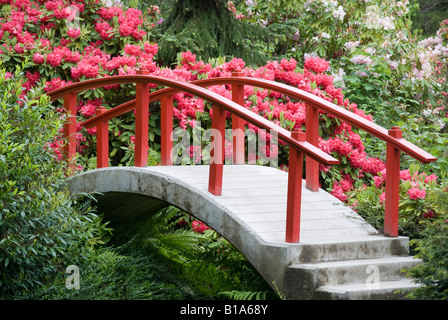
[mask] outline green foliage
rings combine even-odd
[[[408,295],[409,299],[448,300],[448,202],[448,194],[446,191],[448,181],[445,176],[444,185],[445,190],[438,190],[431,193],[428,198],[435,208],[436,219],[427,222],[420,238],[412,240],[410,244],[415,245],[416,257],[422,259],[422,263],[408,271],[407,275],[416,280],[421,286]]]
[[[439,27],[441,21],[447,18],[448,10],[448,1],[444,0],[417,0],[413,2],[417,2],[419,6],[419,10],[418,14],[414,15],[412,20],[414,25],[416,29],[421,29],[423,34],[423,35],[430,36],[436,32]]]
[[[190,227],[190,216],[173,207],[169,207],[159,212],[151,215],[145,220],[138,224],[132,223],[124,225],[117,229],[113,244],[119,247],[124,246],[129,255],[155,258],[168,268],[172,278],[182,283],[181,289],[190,294],[190,298],[200,299],[239,298],[245,297],[254,299],[264,297],[275,299],[276,295],[264,280],[241,253],[212,229],[199,233],[192,231]],[[186,227],[180,226],[187,223]]]
[[[48,145],[59,130],[61,124],[46,96],[39,96],[39,91],[31,92],[26,96],[22,96],[20,67],[13,75],[0,70],[0,237],[0,296],[7,296],[34,289],[60,269],[72,263],[71,258],[74,251],[80,258],[84,256],[97,245],[103,243],[106,229],[99,216],[95,214],[88,202],[83,202],[71,199],[64,187],[66,167],[63,162],[57,162]]]
[[[228,8],[226,0],[190,0],[188,1],[176,1],[168,18],[161,24],[161,31],[158,42],[159,48],[158,57],[166,65],[174,63],[178,53],[190,51],[196,54],[204,61],[218,57],[233,57],[242,58],[247,64],[260,64],[265,62],[265,57],[260,47],[255,46],[256,42],[253,40],[262,38],[264,33],[262,28],[246,24],[236,19],[234,15]]]

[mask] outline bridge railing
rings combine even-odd
[[[150,75],[144,70],[139,70],[136,75],[117,76],[84,81],[61,88],[48,93],[52,100],[64,99],[64,108],[70,117],[64,128],[64,134],[69,139],[64,154],[70,159],[76,159],[76,142],[74,138],[76,131],[76,93],[93,88],[116,84],[136,83],[136,99],[110,109],[98,108],[96,116],[81,123],[86,128],[97,126],[97,167],[108,167],[109,150],[108,133],[108,120],[135,109],[135,166],[146,166],[148,149],[148,113],[149,103],[161,100],[161,165],[171,165],[173,142],[170,137],[173,130],[173,95],[180,91],[187,92],[209,101],[213,104],[212,128],[219,131],[224,138],[225,111],[232,113],[232,129],[244,131],[245,121],[261,128],[277,132],[279,138],[290,146],[288,180],[286,242],[300,242],[300,217],[303,157],[307,155],[306,168],[306,187],[314,192],[319,190],[319,163],[330,165],[339,161],[318,148],[318,135],[319,125],[318,110],[320,109],[387,142],[386,177],[385,236],[398,237],[399,182],[400,156],[401,150],[424,164],[436,160],[435,157],[402,138],[400,129],[396,127],[387,130],[353,113],[326,100],[304,91],[278,82],[255,78],[244,77],[240,71],[232,73],[231,77],[213,78],[188,82],[183,82]],[[249,85],[279,92],[306,103],[306,132],[291,132],[243,107],[244,101],[244,85]],[[223,163],[210,163],[209,192],[215,195],[222,195]],[[244,135],[233,135],[233,164],[244,164]],[[221,84],[232,84],[232,101],[203,88]],[[213,147],[211,156],[215,159],[222,159],[223,141],[211,141],[219,144],[222,148]],[[149,92],[149,83],[168,86],[155,92]]]

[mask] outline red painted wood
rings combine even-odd
[[[321,150],[306,142],[298,142],[291,138],[291,133],[287,130],[279,126],[259,115],[229,100],[218,94],[193,84],[167,78],[149,75],[130,75],[109,77],[98,79],[87,80],[83,82],[72,84],[48,93],[52,100],[57,100],[63,93],[73,91],[78,92],[86,90],[90,88],[114,84],[127,83],[151,83],[169,86],[176,90],[166,92],[172,92],[183,91],[195,95],[212,103],[258,127],[270,131],[277,131],[279,139],[300,149],[305,152],[307,156],[327,165],[335,164],[339,163],[339,161]]]
[[[305,122],[306,130],[306,140],[311,144],[316,147],[318,147],[319,129],[319,118],[318,109],[308,102],[306,105],[306,124]],[[319,164],[317,161],[307,157],[306,162],[306,187],[311,191],[315,192],[319,191]]]
[[[189,83],[181,82],[176,80],[150,75],[125,75],[88,80],[63,87],[47,93],[53,101],[62,98],[65,93],[70,92],[80,92],[93,88],[116,84],[143,82],[169,86],[163,94],[168,94],[172,95],[179,91],[184,91],[196,95],[201,98],[217,104],[233,114],[238,115],[246,121],[258,126],[263,129],[270,130],[273,124],[269,125],[255,114],[247,109],[243,110],[239,109],[233,103],[226,103],[221,99],[216,99],[219,95],[209,92],[199,90],[198,87],[204,87],[221,84],[242,84],[249,85],[276,91],[302,101],[313,104],[320,109],[383,140],[384,141],[393,145],[397,148],[423,163],[435,162],[437,158],[409,142],[404,139],[397,140],[388,135],[388,131],[374,123],[328,101],[312,94],[291,86],[273,81],[255,78],[243,77],[228,77],[214,78],[199,80]],[[298,147],[290,138],[290,134],[286,129],[280,128],[284,130],[278,130],[280,139],[288,144],[292,144]],[[322,154],[318,156],[314,151],[307,156],[313,155],[315,160],[327,165],[336,163],[329,163],[322,158]],[[251,114],[244,112],[248,110]]]
[[[108,120],[102,120],[97,123],[97,135],[96,133],[97,141],[97,168],[109,167],[109,131]],[[97,116],[103,113],[106,112],[106,108],[102,107],[97,108],[96,112]]]
[[[232,148],[233,164],[245,164],[245,145],[244,141],[245,137],[245,121],[236,115],[232,115],[232,137],[233,139]],[[232,101],[233,101],[242,106],[244,106],[244,85],[238,84],[232,84]],[[232,72],[232,77],[241,77],[245,74],[239,70],[235,70],[237,71]]]
[[[209,177],[209,186],[208,188],[209,192],[217,196],[222,195],[223,169],[224,141],[225,135],[226,112],[226,111],[215,105],[213,106],[212,123],[212,134],[210,158]]]
[[[77,94],[72,92],[64,93],[64,109],[67,116],[67,119],[64,125],[64,135],[67,140],[63,150],[65,158],[69,163],[71,170],[73,170],[76,165],[76,152],[77,142],[76,138],[77,130],[77,122],[76,118],[77,108]]]
[[[169,95],[161,98],[161,152],[161,165],[173,165],[173,157],[172,152],[173,146],[173,142],[171,138],[173,131],[173,96]]]
[[[148,156],[148,133],[149,111],[149,101],[148,97],[149,93],[149,83],[145,83],[138,82],[136,85],[136,101],[135,124],[135,166],[140,167],[147,166]],[[145,70],[137,70],[137,74],[142,75],[147,75],[149,71]]]
[[[384,230],[385,236],[394,237],[398,237],[399,208],[399,202],[400,198],[399,194],[400,172],[400,150],[389,144],[387,145],[386,174],[386,192],[385,207]],[[389,131],[390,135],[397,139],[402,139],[402,131],[397,127],[392,127]]]
[[[287,198],[286,236],[285,241],[289,243],[297,243],[300,239],[300,225],[301,207],[302,185],[303,159],[303,151],[294,148],[290,148],[289,153],[288,183]],[[306,137],[306,133],[299,131],[294,131],[292,134],[293,138],[299,141],[305,141]]]
[[[64,97],[64,106],[69,110],[74,95],[75,99],[74,105],[76,114],[76,93],[92,88],[115,84],[136,83],[137,99],[124,104],[88,120],[83,123],[87,126],[93,126],[100,121],[113,118],[120,114],[136,109],[136,127],[140,130],[135,139],[147,142],[147,114],[143,109],[152,101],[160,100],[179,91],[183,91],[207,100],[213,104],[219,117],[224,119],[220,124],[216,122],[213,126],[221,130],[224,138],[224,130],[220,126],[225,123],[225,111],[230,112],[235,119],[242,119],[262,129],[277,131],[279,139],[288,144],[292,153],[290,157],[290,163],[298,163],[300,157],[307,156],[307,162],[312,163],[317,161],[326,165],[337,164],[338,161],[318,148],[315,140],[318,135],[315,112],[320,109],[387,142],[388,148],[387,155],[388,159],[387,164],[388,177],[386,196],[385,233],[390,236],[396,236],[398,227],[398,207],[399,195],[398,190],[400,150],[423,163],[429,163],[438,159],[402,138],[395,128],[389,131],[364,118],[315,95],[287,85],[272,81],[261,79],[236,76],[199,80],[189,83],[141,73],[134,75],[118,76],[88,80],[80,83],[76,83],[47,93],[53,101]],[[275,91],[305,102],[313,108],[308,107],[307,126],[307,141],[299,141],[295,139],[296,135],[243,107],[238,92],[245,84]],[[201,87],[219,84],[229,84],[236,88],[234,102]],[[212,165],[209,186],[213,194],[221,194],[222,188],[222,167]],[[138,143],[140,151],[136,153],[136,164],[146,165],[147,155],[147,144]],[[150,94],[147,88],[149,83],[164,85],[169,87]],[[72,133],[76,133],[76,120],[73,132],[73,124],[69,120],[65,127],[65,136],[73,136]],[[67,155],[76,154],[76,144],[70,144],[65,151]],[[307,176],[316,177],[316,163],[307,169]],[[308,188],[314,189],[319,179],[312,178]],[[295,231],[291,231],[290,241],[296,241]],[[293,171],[299,177],[298,164]],[[296,230],[297,226],[288,226],[288,230]],[[291,207],[297,207],[296,203],[291,200]],[[145,133],[142,127],[146,127],[146,140]],[[240,127],[237,120],[235,126]]]

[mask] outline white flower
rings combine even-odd
[[[392,17],[386,17],[382,19],[380,19],[380,23],[382,27],[386,30],[394,30],[395,28],[395,26],[393,22],[394,18]]]
[[[445,124],[442,119],[440,119],[436,121],[436,125],[437,125],[442,129],[444,128]]]
[[[338,19],[343,20],[345,15],[346,15],[346,14],[342,6],[339,6],[337,10],[335,11],[334,9],[333,14],[333,16],[336,18],[340,18]]]
[[[328,33],[322,32],[321,36],[324,38],[329,39],[330,39],[330,35]]]
[[[398,66],[398,62],[396,61],[389,61],[389,65],[392,70],[396,69]]]
[[[376,29],[380,27],[379,21],[380,19],[379,14],[379,10],[378,6],[374,5],[373,5],[366,7],[366,13],[364,21],[367,28],[372,29]]]
[[[345,85],[343,78],[346,73],[345,72],[342,68],[339,68],[339,71],[336,73],[332,74],[332,75],[334,79],[334,83],[341,83],[342,87],[346,86]]]
[[[360,44],[360,41],[356,41],[352,42],[348,42],[344,44],[345,47],[350,50],[356,47]]]
[[[423,110],[423,114],[425,117],[429,117],[431,114],[432,113],[431,110],[427,109],[425,109]]]
[[[373,60],[369,57],[362,55],[355,55],[351,60],[353,63],[358,64],[365,64],[369,66],[373,63]]]

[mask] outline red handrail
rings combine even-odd
[[[94,117],[81,124],[87,127],[92,127],[99,124],[106,125],[108,120],[134,109],[142,109],[142,105],[146,105],[150,102],[161,100],[162,136],[166,135],[172,127],[172,104],[172,96],[179,91],[184,91],[200,97],[213,103],[214,120],[212,124],[213,128],[223,130],[221,124],[225,122],[225,113],[221,109],[231,112],[233,128],[241,128],[245,125],[242,119],[261,128],[277,131],[280,139],[290,145],[290,164],[289,181],[300,180],[300,186],[298,182],[288,184],[288,217],[286,242],[299,242],[299,234],[301,186],[301,179],[295,179],[301,175],[303,154],[308,156],[306,172],[307,188],[317,192],[319,188],[319,179],[318,162],[325,164],[334,164],[338,161],[320,150],[316,150],[318,141],[318,110],[320,109],[379,138],[387,143],[387,160],[385,224],[385,236],[398,237],[399,172],[400,166],[400,151],[404,152],[421,162],[425,163],[436,161],[435,157],[402,138],[400,129],[396,127],[388,130],[350,111],[312,94],[291,86],[273,81],[255,78],[243,77],[241,72],[234,72],[231,77],[213,78],[194,81],[187,83],[165,78],[142,74],[123,76],[118,76],[89,80],[64,87],[48,93],[54,101],[62,97],[69,98],[75,92],[80,92],[91,88],[114,84],[131,83],[143,84],[152,83],[170,87],[150,93],[145,90],[139,92],[147,93],[143,102],[137,103],[138,99],[130,101],[107,111],[102,110]],[[244,85],[249,85],[275,91],[305,102],[307,110],[306,125],[306,133],[291,133],[241,106],[244,102]],[[209,191],[217,195],[221,193],[222,174],[222,167],[211,166],[211,172],[209,184]],[[233,102],[205,89],[201,88],[221,84],[231,84]],[[166,140],[162,142],[162,164],[170,164],[168,160],[171,140]],[[237,159],[238,155],[244,154],[244,150],[235,153],[236,144],[234,140],[234,163],[242,163],[241,157]],[[68,113],[75,114],[65,106]],[[144,160],[140,165],[145,165]],[[299,202],[297,209],[297,198]]]
[[[276,132],[279,138],[290,146],[290,154],[288,180],[286,242],[299,242],[301,193],[302,185],[303,155],[327,165],[340,163],[339,161],[305,140],[304,133],[300,132],[291,132],[248,110],[237,103],[208,90],[190,83],[150,75],[144,70],[139,70],[138,74],[134,75],[118,76],[89,80],[73,84],[47,93],[53,101],[64,97],[64,107],[69,117],[64,130],[65,135],[69,140],[65,152],[67,159],[75,159],[76,153],[76,142],[73,137],[76,132],[76,94],[81,91],[113,84],[136,83],[136,101],[122,105],[122,109],[130,108],[134,103],[136,111],[135,166],[146,166],[147,162],[148,121],[147,117],[149,102],[156,97],[162,101],[162,118],[167,126],[169,109],[172,109],[172,95],[167,89],[164,94],[156,93],[149,93],[149,83],[168,86],[178,91],[183,91],[212,102],[213,106],[213,112],[212,127],[221,133],[221,140],[224,136],[226,118],[225,111],[229,111],[233,115],[258,127]],[[100,109],[97,116],[98,136],[101,144],[98,148],[98,166],[106,166],[104,159],[108,151],[106,131],[108,131],[106,111]],[[215,195],[221,195],[222,187],[223,165],[222,163],[210,163],[209,184],[209,192]],[[224,143],[220,141],[212,141],[213,144],[221,144],[220,148],[213,148],[211,156],[221,160]],[[234,98],[241,100],[241,95]],[[165,130],[165,136],[169,133]],[[244,122],[240,121],[239,126]]]

